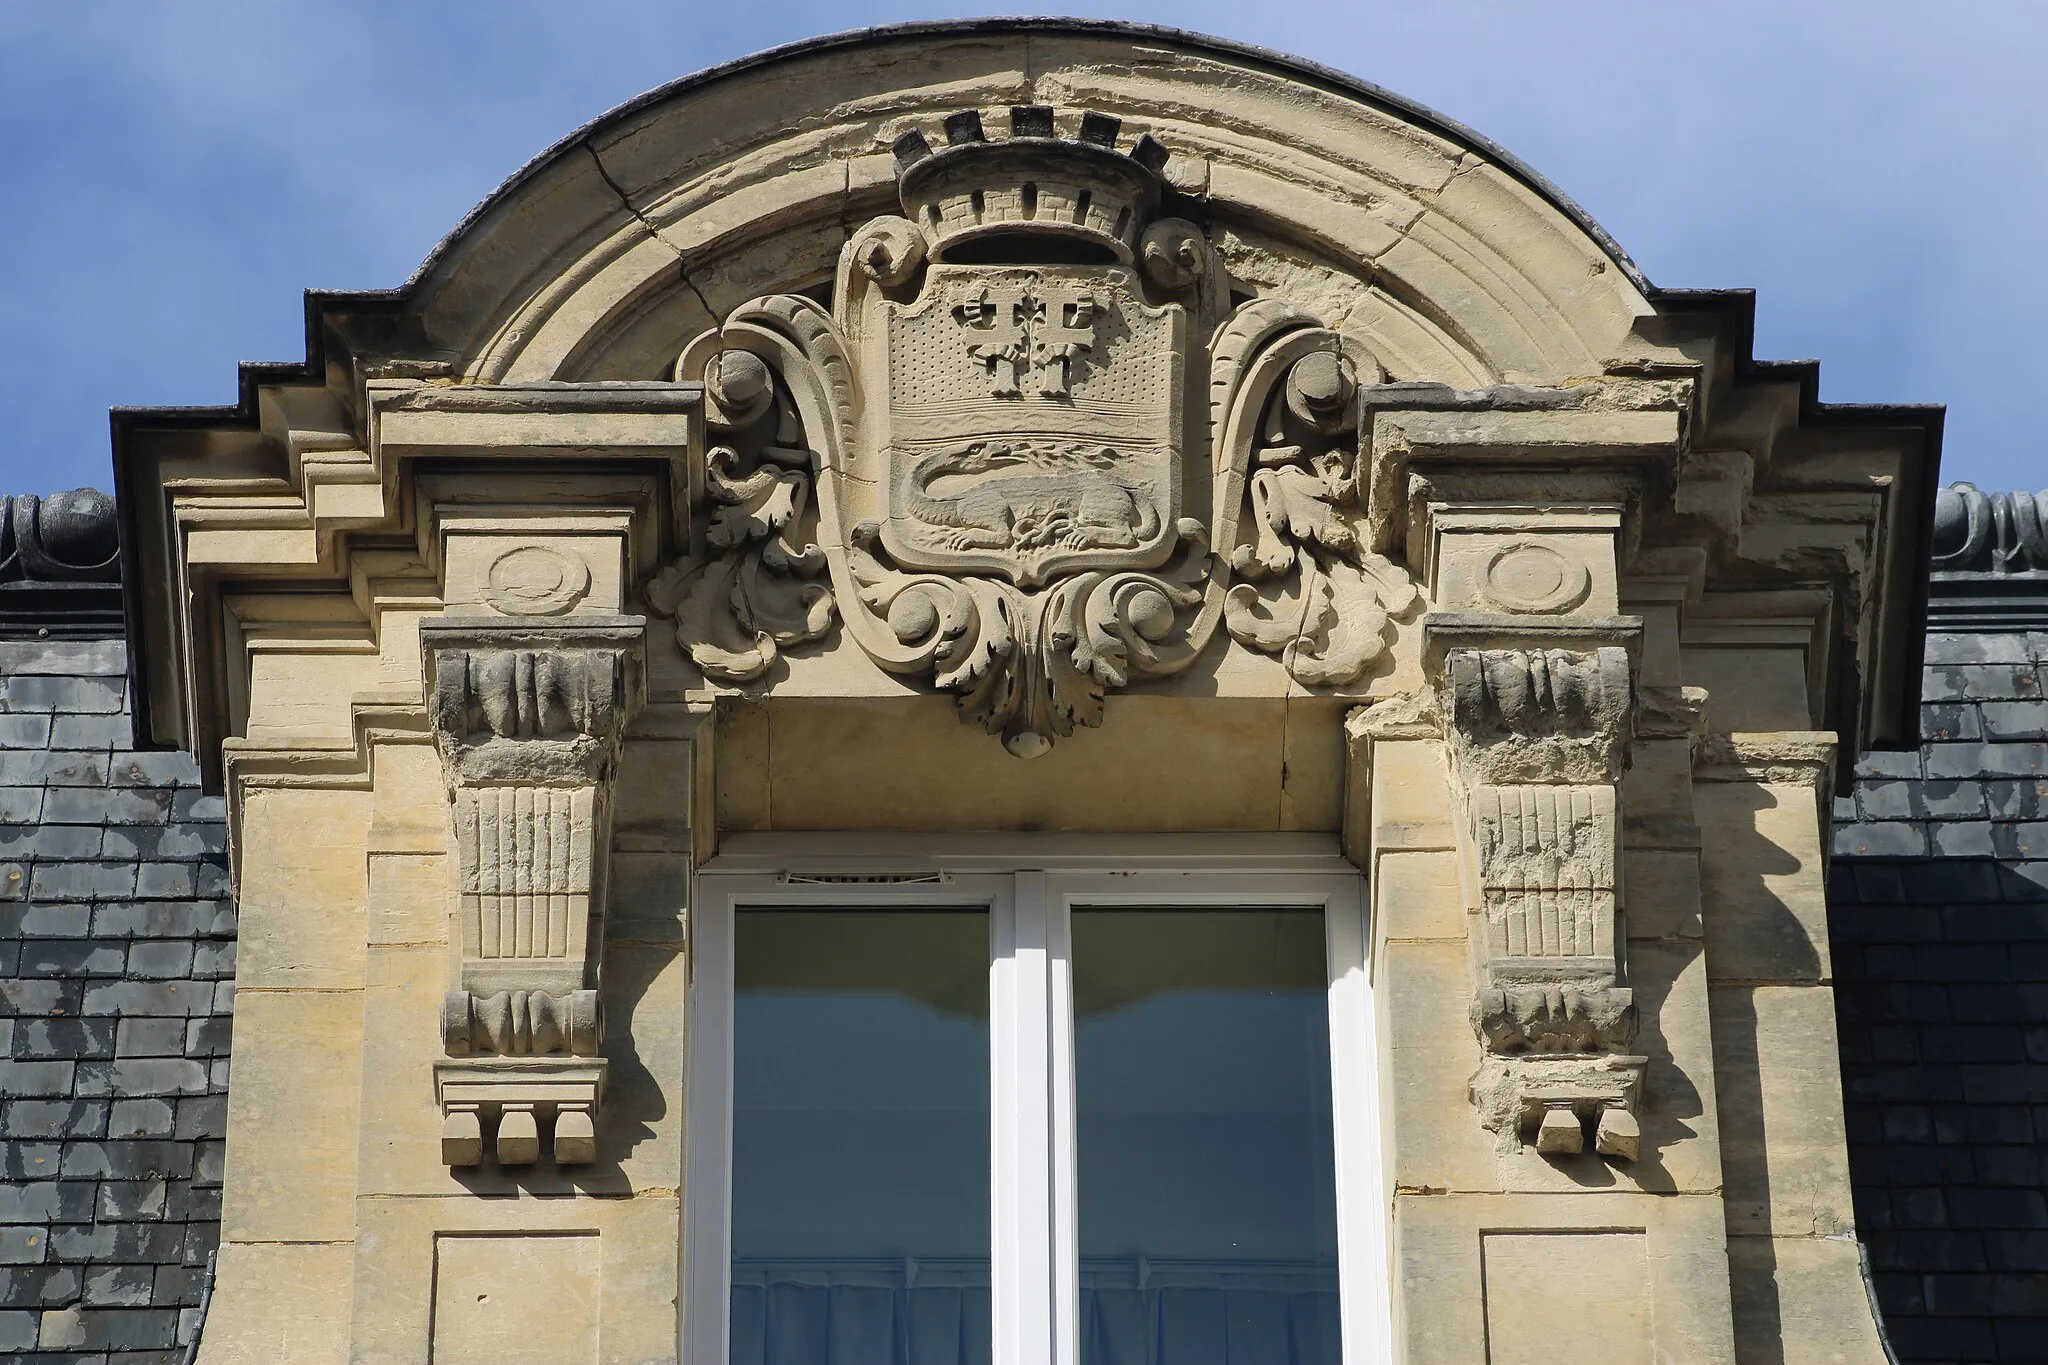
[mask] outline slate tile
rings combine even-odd
[[[119,976],[123,971],[126,955],[122,945],[89,939],[75,940],[42,939],[25,940],[19,967],[22,976]]]
[[[0,1095],[11,1097],[70,1097],[73,1093],[73,1082],[76,1063],[68,1059],[0,1061]]]
[[[1927,839],[1924,825],[1904,822],[1868,822],[1840,828],[1835,833],[1835,853],[1844,856],[1923,856],[1927,850]]]
[[[140,980],[155,980],[187,978],[193,975],[194,944],[184,939],[139,940],[132,941],[127,951],[126,971],[129,977]]]
[[[1993,856],[1993,826],[1989,822],[1941,820],[1930,823],[1930,830],[1933,854],[1940,857]],[[2003,830],[2015,827],[2001,824],[1998,828]]]
[[[174,1137],[176,1127],[174,1102],[164,1098],[125,1098],[112,1101],[112,1112],[107,1124],[107,1137],[116,1140]]]
[[[192,1022],[180,1017],[131,1017],[119,1019],[116,1052],[119,1057],[184,1056],[188,1024]]]
[[[1889,778],[1918,778],[1921,774],[1921,754],[1917,748],[1904,750],[1875,750],[1864,753],[1857,762],[1855,772],[1860,777]]]
[[[2008,1361],[2048,1361],[2048,1316],[2032,1317],[1999,1316],[1991,1324],[2001,1359]],[[2030,1301],[2038,1302],[2038,1292],[2030,1295]]]
[[[118,1014],[123,1015],[196,1015],[212,1013],[214,992],[207,983],[111,980],[89,982],[86,987],[82,1009],[88,1015]]]
[[[2037,656],[2031,652],[2028,638],[2021,633],[1971,632],[1930,632],[1926,635],[1924,654],[1929,664],[1987,664],[1998,663],[2024,666],[2035,661]]]
[[[1921,731],[1923,739],[1933,741],[1978,740],[1985,737],[1975,702],[1957,701],[1921,706]]]
[[[132,735],[132,722],[128,716],[121,714],[60,714],[53,715],[49,745],[52,750],[90,750],[106,752],[127,741]]]
[[[72,901],[117,899],[134,895],[136,868],[133,863],[79,862],[75,863],[38,863],[33,870],[30,894],[36,900]]]
[[[2002,822],[1992,827],[1996,830],[1995,840],[1998,855],[2004,858],[2016,860],[2048,859],[2048,821],[2024,821],[2020,822]]]
[[[1986,701],[1979,705],[1981,732],[1986,739],[2003,741],[2039,739],[2048,734],[2048,710],[2037,700],[2024,701]]]
[[[198,785],[200,776],[197,764],[182,751],[144,751],[118,754],[110,765],[110,780],[114,785],[141,787],[192,788]],[[173,817],[182,820],[192,818],[188,810]],[[210,818],[220,819],[222,813],[217,813]]]
[[[70,939],[83,939],[90,935],[92,906],[83,904],[48,904],[44,905],[0,902],[0,936]]]
[[[168,1058],[132,1058],[78,1063],[75,1092],[82,1097],[142,1097],[204,1094],[208,1088],[207,1072],[203,1063],[180,1057]]]
[[[18,1265],[0,1277],[0,1305],[10,1309],[51,1304],[61,1305],[74,1301],[82,1291],[83,1277],[79,1267],[48,1264]],[[41,1239],[36,1243],[40,1250]]]
[[[1911,784],[1913,814],[1919,817],[1938,820],[1975,819],[1986,818],[1988,814],[1985,784],[1977,781],[1937,781],[1929,780]]]

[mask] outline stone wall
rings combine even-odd
[[[2022,613],[1998,630],[1931,631],[1926,644],[1922,744],[1917,752],[1868,754],[1850,790],[1838,798],[1830,916],[1856,1214],[1893,1344],[1901,1362],[2048,1360],[2048,996],[2048,707],[2041,702],[2048,648],[2045,610],[2029,623]],[[1945,587],[1938,581],[1934,617],[1941,624]]]
[[[221,799],[199,794],[197,766],[183,753],[133,752],[122,640],[0,641],[0,1046],[0,1333],[0,1358],[32,1365],[176,1361],[196,1324],[208,1257],[217,1242],[235,947]]]

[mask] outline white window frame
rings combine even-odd
[[[985,908],[991,916],[991,1268],[994,1365],[1079,1365],[1072,1010],[1068,931],[1073,907],[1320,908],[1326,926],[1342,1351],[1345,1365],[1386,1365],[1392,1361],[1389,1193],[1383,1155],[1368,908],[1364,880],[1322,836],[978,836],[941,839],[823,834],[733,837],[697,874],[691,904],[691,957],[680,1327],[683,1365],[727,1365],[729,1348],[733,930],[737,907]]]

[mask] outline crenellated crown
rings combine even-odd
[[[909,131],[894,142],[900,196],[905,213],[923,231],[930,260],[960,262],[1133,262],[1138,239],[1159,204],[1167,149],[1149,134],[1140,135],[1127,153],[1117,150],[1121,120],[1095,112],[1083,112],[1075,139],[1058,136],[1050,106],[1018,106],[1009,110],[1010,137],[990,141],[978,109],[948,115],[943,124],[947,145],[935,152],[921,131]]]

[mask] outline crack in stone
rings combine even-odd
[[[688,262],[683,252],[663,236],[658,229],[632,201],[622,187],[608,171],[595,147],[587,141],[580,144],[591,157],[599,176],[618,198],[622,206],[647,232],[651,238],[671,251],[676,257],[680,281],[694,296],[715,325],[718,315],[690,274]]]

